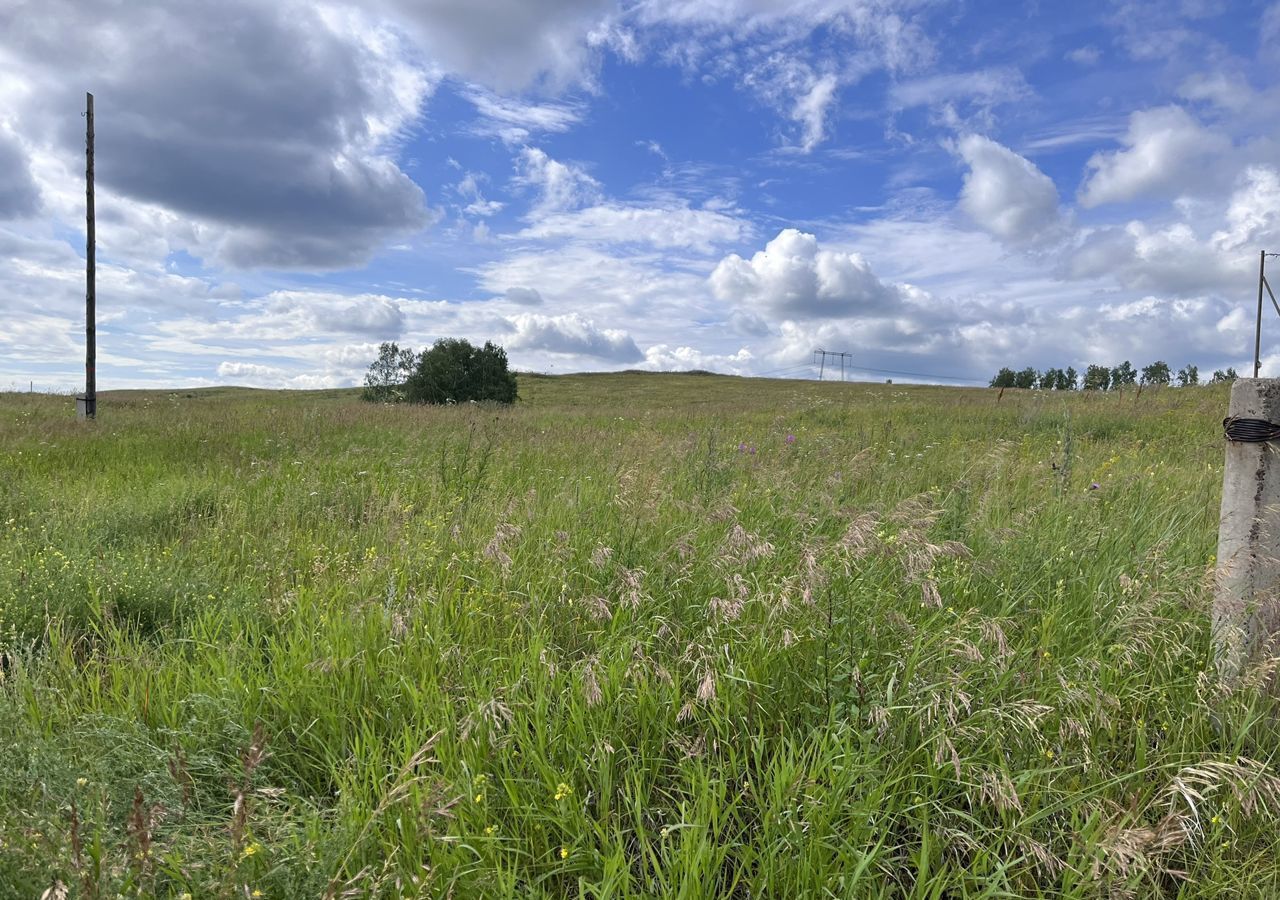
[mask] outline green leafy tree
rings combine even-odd
[[[1030,389],[1035,388],[1038,380],[1038,372],[1032,367],[1028,367],[1016,373],[1014,386],[1018,388]]]
[[[1002,367],[996,375],[990,380],[990,387],[995,388],[1007,388],[1014,387],[1016,381],[1017,373],[1009,367]]]
[[[440,340],[419,356],[416,368],[406,383],[406,398],[411,402],[437,404],[490,401],[510,404],[517,399],[516,375],[509,371],[505,349],[490,342],[479,348],[462,339],[445,338]]]
[[[365,386],[361,396],[364,400],[372,402],[394,402],[404,399],[404,386],[414,369],[416,360],[413,351],[408,348],[401,349],[395,342],[384,342],[379,347],[379,356],[370,366],[365,378]]]
[[[1085,391],[1098,390],[1104,391],[1109,389],[1111,381],[1111,369],[1102,365],[1091,364],[1087,367],[1082,386]]]
[[[1039,388],[1046,390],[1051,390],[1056,389],[1062,370],[1051,367],[1040,373],[1039,380]]]
[[[1073,367],[1068,367],[1065,371],[1061,373],[1061,378],[1059,382],[1056,386],[1058,390],[1076,390],[1078,386],[1078,374]]]
[[[1168,385],[1171,380],[1171,373],[1168,364],[1161,360],[1152,363],[1144,367],[1141,372],[1141,382],[1145,385]]]
[[[1212,376],[1211,383],[1234,382],[1239,377],[1234,368],[1230,367],[1224,371],[1220,370],[1215,370]]]
[[[1111,371],[1111,389],[1119,389],[1125,386],[1130,386],[1136,383],[1138,373],[1129,361],[1125,360],[1121,365],[1114,367]]]
[[[1198,367],[1193,364],[1188,364],[1181,369],[1177,374],[1179,385],[1184,387],[1197,385],[1199,382]]]

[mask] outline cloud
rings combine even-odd
[[[888,313],[901,303],[901,291],[895,286],[887,285],[874,275],[866,261],[859,254],[819,249],[816,236],[793,229],[784,229],[749,261],[733,253],[721,260],[710,276],[711,287],[718,298],[733,304],[753,307],[759,311],[786,318],[817,318]]]
[[[518,186],[532,187],[539,193],[538,199],[530,214],[533,218],[582,206],[597,201],[601,195],[601,185],[580,166],[570,163],[563,163],[551,158],[540,148],[524,147],[517,159],[517,175],[513,182]]]
[[[534,306],[541,305],[543,301],[540,293],[535,289],[524,287],[512,287],[505,290],[504,298],[511,303],[524,306]]]
[[[468,172],[460,182],[454,188],[457,195],[465,201],[469,201],[462,210],[464,214],[482,217],[492,216],[503,209],[505,204],[499,201],[488,200],[483,196],[479,183],[485,176],[476,173]]]
[[[985,107],[1022,99],[1031,93],[1022,73],[1015,69],[1004,67],[959,73],[935,75],[894,84],[889,93],[889,107],[898,110],[927,105],[937,105],[956,100],[969,100]]]
[[[1217,252],[1196,234],[1193,228],[1185,223],[1175,223],[1162,227],[1153,227],[1141,221],[1132,221],[1125,226],[1100,229],[1089,234],[1067,260],[1067,276],[1076,279],[1107,279],[1127,289],[1179,296],[1195,296],[1228,288],[1234,277],[1243,273],[1230,259]]]
[[[560,102],[532,102],[512,97],[504,97],[475,87],[465,90],[464,95],[472,102],[481,118],[473,127],[473,133],[482,136],[495,136],[512,145],[526,143],[533,133],[558,133],[567,131],[582,120],[583,110],[579,104]]]
[[[587,38],[617,9],[616,0],[436,0],[381,0],[378,5],[405,23],[430,56],[449,70],[502,91],[516,91],[542,81],[553,89],[582,81],[593,59]]]
[[[815,80],[804,94],[797,98],[791,117],[802,124],[803,131],[800,147],[802,151],[808,152],[822,142],[826,135],[826,121],[829,107],[833,104],[838,81],[834,75],[828,74]]]
[[[1079,200],[1084,207],[1094,207],[1167,192],[1180,193],[1204,181],[1206,160],[1229,151],[1232,142],[1226,136],[1207,130],[1179,106],[1171,105],[1132,113],[1129,128],[1122,141],[1126,146],[1123,150],[1095,154],[1087,163],[1091,173],[1080,192]]]
[[[1064,58],[1083,66],[1092,66],[1097,64],[1101,57],[1101,53],[1099,49],[1092,45],[1086,45],[1072,50],[1066,53]]]
[[[1214,244],[1224,250],[1235,250],[1256,245],[1273,246],[1280,237],[1280,175],[1275,168],[1266,166],[1250,166],[1241,176],[1239,185],[1232,195],[1226,213],[1226,226],[1213,235]]]
[[[958,151],[970,170],[965,175],[959,205],[976,223],[1002,240],[1014,244],[1030,244],[1057,231],[1061,225],[1057,190],[1052,180],[1029,161],[1000,144],[985,137],[971,134],[959,140]]]
[[[9,219],[33,215],[38,211],[40,204],[40,191],[32,177],[25,152],[15,137],[0,128],[0,219]]]
[[[361,264],[391,237],[423,227],[427,221],[422,191],[393,161],[394,144],[415,119],[434,82],[430,73],[408,61],[409,53],[392,31],[335,8],[232,0],[220,5],[163,3],[113,5],[109,15],[85,17],[82,5],[71,0],[47,0],[37,13],[21,4],[0,10],[0,26],[9,52],[0,59],[0,78],[16,78],[28,88],[14,113],[16,126],[39,155],[72,160],[83,152],[83,121],[66,111],[82,109],[81,85],[98,86],[96,142],[98,185],[105,209],[114,196],[158,207],[192,224],[166,232],[198,255],[213,256],[233,266],[337,268]]]
[[[223,361],[216,368],[217,377],[225,383],[277,389],[316,390],[351,386],[353,380],[351,376],[333,372],[325,373],[306,372],[297,373],[290,369],[251,363]]]
[[[708,353],[693,347],[661,344],[646,349],[644,368],[662,371],[679,371],[704,370],[730,374],[750,374],[756,358],[749,348],[743,347],[733,353]]]
[[[859,51],[872,55],[875,64],[892,72],[911,71],[933,63],[938,51],[908,8],[888,0],[649,0],[635,7],[635,20],[646,26],[666,26],[682,36],[702,28],[731,31],[736,35],[757,40],[782,40],[798,44],[819,27],[852,42],[849,55]],[[688,43],[681,48],[687,56],[698,57],[713,51],[715,43],[703,40],[700,48]]]
[[[1273,2],[1268,7],[1262,17],[1258,32],[1258,40],[1259,56],[1265,59],[1280,59],[1280,14],[1280,2]]]
[[[574,211],[548,214],[517,234],[519,238],[546,239],[571,239],[589,243],[618,244],[642,244],[665,249],[681,248],[709,254],[718,245],[739,240],[750,231],[749,225],[743,220],[719,211],[678,206],[662,207],[609,204],[592,206]]]
[[[612,329],[600,329],[590,320],[576,313],[548,316],[533,314],[522,314],[509,318],[510,325],[515,333],[507,345],[517,350],[537,350],[568,356],[587,356],[615,363],[631,363],[644,358],[631,336],[624,331]]]

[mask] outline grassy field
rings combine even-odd
[[[1231,688],[1215,677],[1207,623],[1220,498],[1224,388],[1089,395],[794,382],[704,376],[598,375],[522,379],[516,408],[412,408],[363,405],[352,392],[282,393],[241,390],[105,394],[96,424],[75,423],[69,399],[0,393],[0,897],[415,897],[1274,897],[1280,894],[1280,735],[1255,677]]]

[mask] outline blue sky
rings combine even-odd
[[[83,376],[83,91],[96,93],[101,387],[356,385],[384,339],[419,348],[447,335],[503,343],[517,368],[550,372],[634,368],[813,377],[813,349],[849,351],[868,380],[903,371],[980,384],[1000,367],[1168,363],[1248,367],[1258,250],[1280,248],[1280,2],[1133,2],[990,4],[869,0],[373,0],[359,4],[230,0],[214,4],[0,1],[0,388],[76,389]],[[1267,342],[1263,371],[1280,374],[1280,343]]]

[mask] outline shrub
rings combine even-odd
[[[488,401],[511,403],[517,399],[516,375],[509,371],[505,349],[487,341],[482,348],[476,348],[466,340],[447,338],[439,340],[428,350],[423,351],[405,385],[405,398],[411,402],[435,404]]]

